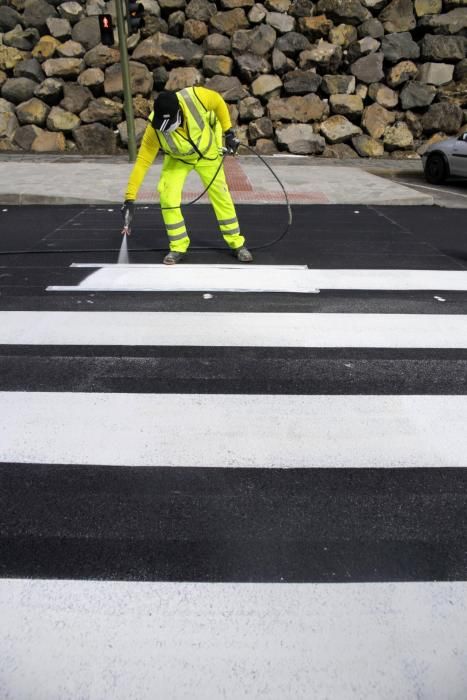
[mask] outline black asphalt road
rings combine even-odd
[[[195,581],[324,581],[465,580],[467,574],[467,469],[452,468],[352,469],[290,469],[160,468],[0,463],[0,576]],[[4,345],[0,347],[0,391],[294,394],[463,394],[467,393],[467,350],[393,350],[369,348],[319,348],[105,347]],[[433,292],[323,292],[318,295],[251,294],[236,295],[220,294],[208,302],[199,294],[46,293],[47,285],[74,285],[89,271],[68,267],[73,262],[116,262],[120,241],[120,211],[103,207],[5,207],[0,213],[0,311],[43,310],[98,311],[133,310],[170,311],[257,311],[280,314],[285,312],[334,313],[467,314],[467,293],[447,292],[439,302]],[[317,268],[467,270],[467,234],[464,211],[431,207],[389,207],[303,206],[294,208],[294,224],[288,236],[278,244],[255,251],[258,264],[304,264]],[[284,207],[238,207],[241,224],[251,246],[264,246],[283,231],[287,218]],[[151,206],[140,210],[131,242],[131,262],[160,262],[163,253],[140,248],[166,248],[160,214]],[[213,245],[218,241],[210,208],[196,205],[186,213],[194,245]],[[189,263],[231,262],[228,251],[192,251]]]

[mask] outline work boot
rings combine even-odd
[[[249,250],[244,246],[234,250],[234,252],[236,256],[239,261],[244,263],[251,262],[253,261],[253,257]]]
[[[176,264],[181,261],[185,254],[185,253],[181,252],[171,251],[163,258],[163,263],[167,265],[172,265]]]

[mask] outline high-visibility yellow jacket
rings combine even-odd
[[[196,163],[200,157],[211,159],[217,157],[218,149],[221,144],[222,133],[228,130],[232,126],[228,108],[221,95],[214,91],[199,86],[182,89],[177,94],[183,116],[182,125],[176,130],[165,135],[153,128],[151,115],[138,152],[137,158],[129,179],[125,196],[125,200],[134,200],[149,168],[161,149],[168,155],[188,163]]]

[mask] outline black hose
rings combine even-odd
[[[255,246],[247,246],[251,250],[259,250],[271,247],[275,245],[285,238],[289,231],[293,221],[292,209],[290,203],[285,187],[280,179],[264,158],[249,146],[242,144],[242,146],[250,151],[266,166],[280,186],[283,193],[288,213],[288,219],[286,227],[278,236],[267,243]],[[17,250],[0,251],[0,256],[9,255],[32,255],[55,254],[110,253],[118,253],[120,249],[116,248],[86,249],[81,248],[77,249]],[[205,188],[195,199],[181,205],[185,207],[191,206],[198,202],[208,191],[214,182],[224,163],[227,153],[225,152],[215,173],[211,180]],[[190,246],[189,251],[226,251],[225,246]],[[166,252],[167,246],[160,248],[149,248],[129,249],[128,252],[132,254],[136,253],[151,252]],[[162,207],[156,204],[156,208],[160,210],[179,208],[179,206],[171,207]]]

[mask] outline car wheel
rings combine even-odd
[[[443,156],[439,154],[433,154],[428,157],[425,167],[425,176],[427,181],[432,184],[442,184],[445,180],[448,174],[448,170]]]

